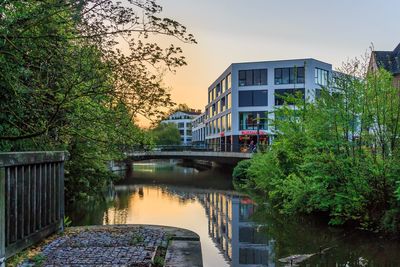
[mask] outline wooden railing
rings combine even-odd
[[[63,230],[64,210],[64,163],[67,154],[63,152],[20,152],[15,153],[0,153],[0,267],[4,266],[6,259],[51,234],[59,230]]]

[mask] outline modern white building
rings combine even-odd
[[[180,133],[181,137],[181,143],[184,145],[190,145],[192,141],[192,120],[200,114],[200,112],[198,111],[192,110],[194,111],[178,111],[172,114],[165,120],[161,121],[161,123],[172,123],[176,125]]]
[[[328,86],[328,82],[332,74],[332,65],[315,59],[297,59],[291,60],[269,61],[231,64],[211,85],[208,89],[208,103],[205,109],[206,117],[205,122],[206,132],[205,137],[207,145],[226,151],[239,151],[247,148],[251,141],[257,142],[257,132],[260,134],[259,142],[267,144],[271,142],[275,130],[268,125],[268,121],[274,118],[274,111],[276,107],[284,104],[283,96],[301,92],[308,101],[313,101],[319,94],[322,86]],[[261,118],[259,127],[257,131],[257,115]]]
[[[206,132],[205,123],[206,116],[205,112],[203,112],[192,120],[192,144],[195,145],[203,145],[205,142],[205,130]]]

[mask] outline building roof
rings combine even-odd
[[[400,72],[400,42],[397,47],[392,51],[373,51],[373,52],[377,66],[385,69],[390,72],[394,74],[399,74]]]

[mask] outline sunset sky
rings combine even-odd
[[[387,0],[383,1],[373,0],[337,0],[333,1],[315,0],[298,1],[294,0],[279,1],[261,0],[159,0],[158,2],[164,9],[162,15],[176,20],[185,25],[198,41],[197,45],[180,44],[184,49],[184,54],[187,58],[188,66],[178,69],[176,74],[167,74],[165,81],[166,86],[170,87],[174,101],[178,103],[186,103],[191,107],[204,110],[207,99],[207,88],[217,77],[223,71],[233,62],[252,61],[298,58],[314,58],[331,63],[335,68],[340,66],[345,59],[363,55],[373,42],[376,50],[392,50],[400,41],[400,0]]]

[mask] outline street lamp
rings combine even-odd
[[[260,115],[261,114],[257,113],[256,123],[257,127],[257,140],[256,147],[260,146],[259,145],[260,137],[259,131],[260,133]]]

